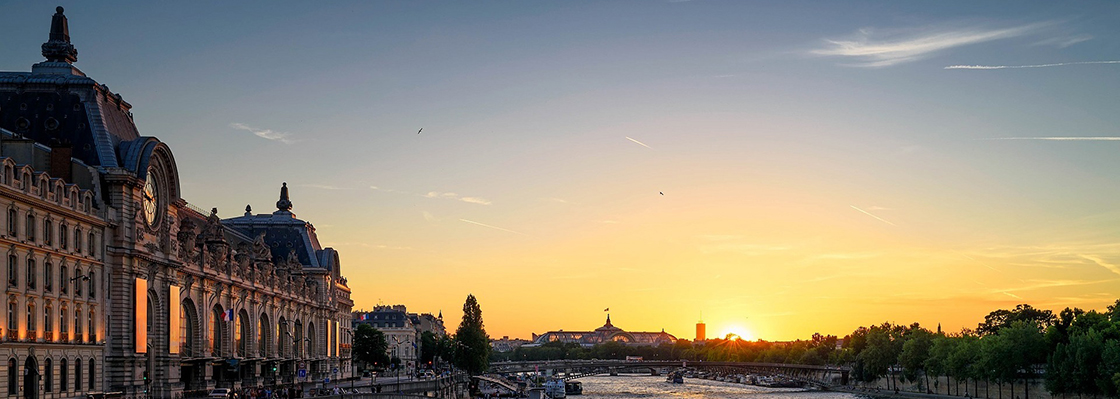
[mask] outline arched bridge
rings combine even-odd
[[[645,360],[640,361],[606,360],[561,360],[557,361],[527,361],[491,363],[489,371],[497,373],[514,373],[550,370],[554,373],[563,373],[565,381],[590,376],[607,374],[614,375],[620,372],[648,371],[656,376],[662,371],[669,371],[683,369],[702,370],[721,375],[747,374],[782,377],[823,388],[847,385],[850,371],[849,367],[770,363],[736,362],[678,361]]]

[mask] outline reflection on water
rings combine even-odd
[[[604,376],[581,378],[584,394],[580,396],[570,396],[569,399],[612,399],[635,398],[679,398],[712,399],[746,398],[761,399],[858,399],[855,395],[845,393],[813,391],[803,389],[769,388],[690,378],[685,378],[685,384],[672,384],[665,381],[665,377],[639,376],[625,376],[609,377]]]

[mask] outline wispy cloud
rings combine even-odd
[[[1079,35],[1075,36],[1058,36],[1050,38],[1034,43],[1034,45],[1040,45],[1044,46],[1049,45],[1056,46],[1060,48],[1065,48],[1075,44],[1087,41],[1093,39],[1094,37],[1090,35]]]
[[[342,187],[330,185],[314,184],[301,184],[300,187],[312,188],[328,190],[347,190],[354,189],[354,187]]]
[[[503,228],[482,223],[465,219],[459,219],[460,221],[485,227],[498,230],[507,232],[520,235],[527,236],[527,234],[522,233],[515,231]]]
[[[648,148],[652,149],[653,148],[635,139],[629,137],[625,137],[626,139],[645,147]]]
[[[439,219],[433,214],[427,211],[422,211],[422,215],[425,220],[430,222],[439,221]]]
[[[871,213],[853,205],[850,205],[851,207],[852,208],[871,217],[883,222],[892,226],[895,226],[895,224]]]
[[[1120,275],[1120,266],[1106,261],[1099,256],[1089,255],[1080,254],[1079,256],[1085,259],[1089,260],[1106,269],[1116,274]]]
[[[484,205],[490,205],[492,202],[484,198],[468,196],[460,196],[459,194],[452,192],[445,192],[431,191],[422,196],[426,198],[434,198],[453,199],[469,203]]]
[[[606,224],[616,224],[620,223],[619,221],[615,220],[600,220],[599,223]]]
[[[1120,137],[1114,136],[1103,136],[1081,137],[1067,137],[1057,136],[1055,137],[1010,137],[988,138],[981,138],[977,140],[1032,140],[1055,141],[1120,141]]]
[[[815,55],[844,57],[857,61],[850,66],[867,67],[885,67],[918,60],[947,49],[974,44],[1026,35],[1032,33],[1047,24],[1032,24],[1023,26],[1000,29],[976,28],[930,31],[902,38],[877,38],[874,31],[870,29],[861,29],[852,39],[826,39],[826,47],[809,51]]]
[[[281,132],[274,131],[270,129],[262,129],[253,127],[240,123],[231,123],[229,126],[236,129],[248,131],[259,137],[270,140],[279,141],[285,144],[292,144],[297,140],[289,139],[290,134]]]
[[[1092,61],[1070,62],[1024,65],[952,65],[944,67],[944,69],[982,70],[1018,69],[1037,68],[1044,68],[1064,66],[1083,65],[1106,64],[1120,64],[1120,60],[1109,60],[1105,61]]]

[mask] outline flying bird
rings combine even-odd
[[[420,134],[422,132],[423,128],[420,128],[417,133],[418,134]]]
[[[662,191],[661,193],[659,190],[659,194],[663,196],[664,195]]]

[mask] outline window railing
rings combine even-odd
[[[7,339],[11,341],[17,341],[19,338],[18,334],[18,330],[14,329],[8,329],[7,332]]]

